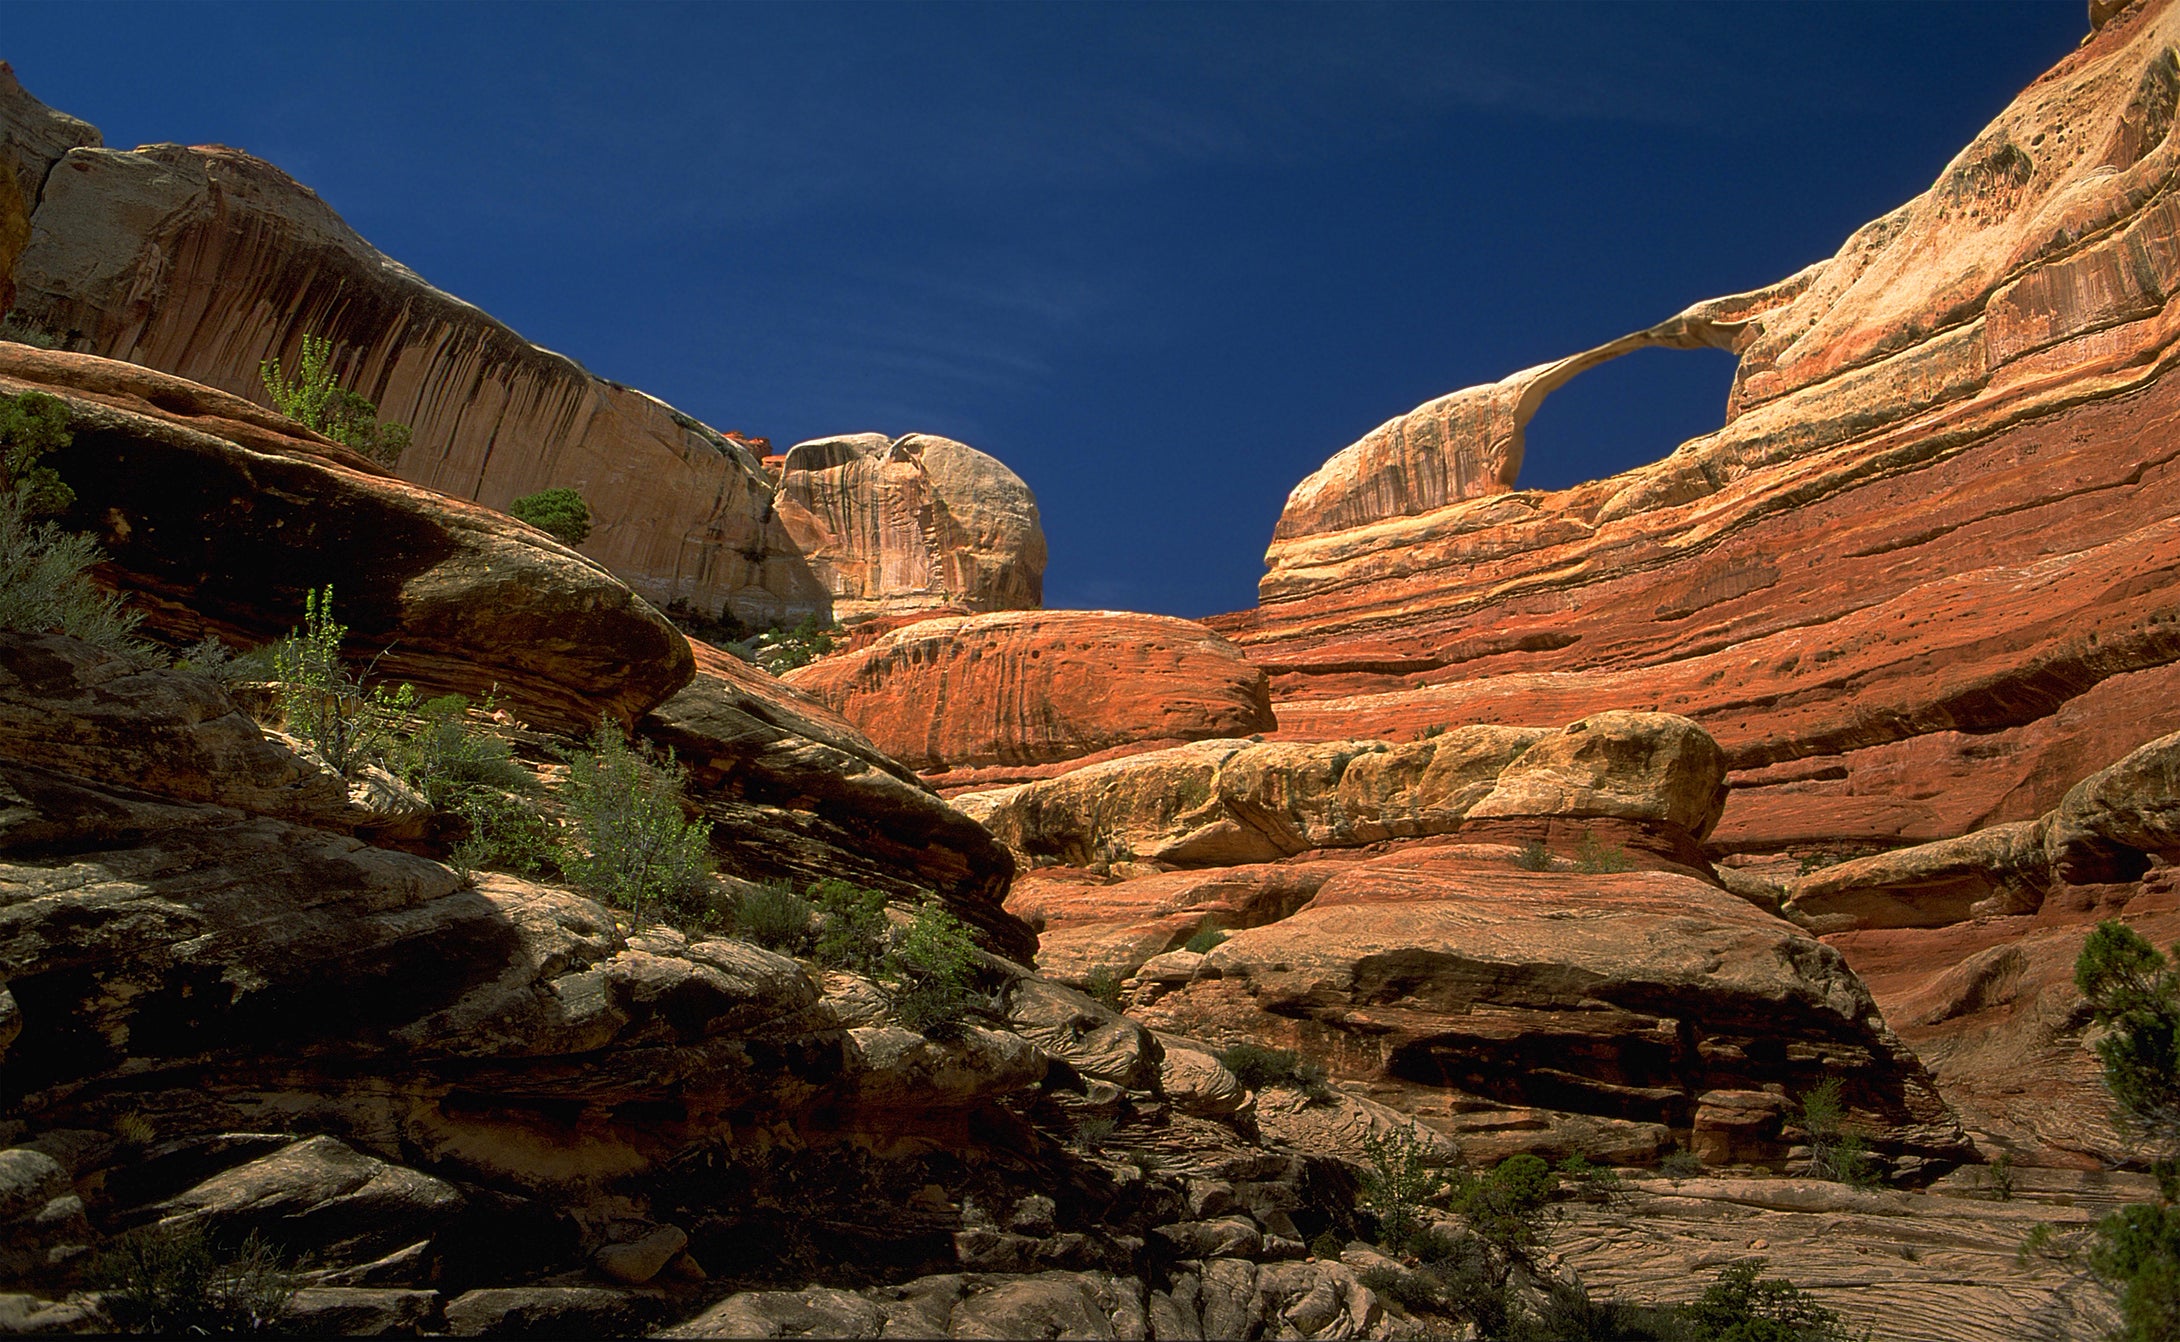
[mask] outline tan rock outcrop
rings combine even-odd
[[[890,754],[942,784],[956,766],[1047,764],[1123,747],[1245,735],[1275,729],[1264,676],[1230,644],[1188,620],[1120,612],[1040,611],[934,618],[907,625],[854,650],[787,672],[783,678],[851,720]]]
[[[1108,761],[1048,780],[955,796],[953,801],[1028,864],[1085,866],[1094,862],[1142,861],[1180,866],[1227,866],[1273,861],[1315,849],[1353,847],[1381,840],[1472,832],[1549,841],[1593,819],[1601,830],[1653,831],[1659,851],[1697,868],[1706,866],[1693,844],[1722,806],[1723,769],[1717,746],[1692,721],[1666,714],[1606,713],[1575,723],[1564,732],[1488,726],[1459,728],[1415,742],[1335,741],[1313,743],[1210,741]]]
[[[782,464],[775,507],[781,524],[829,596],[834,618],[847,621],[911,610],[957,606],[979,611],[1033,609],[1041,604],[1046,548],[1034,497],[1022,481],[995,458],[955,441],[921,433],[894,438],[870,432],[813,440],[790,447]]]

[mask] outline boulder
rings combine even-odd
[[[230,1169],[184,1192],[161,1207],[163,1226],[196,1226],[228,1242],[255,1232],[292,1255],[308,1254],[319,1264],[362,1262],[431,1235],[448,1224],[463,1210],[464,1196],[443,1181],[360,1153],[331,1136],[302,1139],[281,1151]]]
[[[1632,820],[1673,827],[1700,841],[1713,829],[1724,804],[1725,761],[1714,739],[1693,721],[1670,714],[1607,711],[1577,721],[1556,734],[1536,739],[1499,773],[1491,791],[1466,810],[1474,818],[1549,816],[1579,820],[1593,817]]]
[[[736,1293],[699,1315],[654,1334],[662,1338],[704,1339],[713,1338],[749,1339],[809,1337],[843,1339],[879,1338],[886,1318],[877,1305],[847,1290],[815,1287],[800,1291],[752,1291]]]
[[[2041,904],[2050,882],[2043,822],[2015,822],[1944,840],[1826,866],[1788,883],[1786,908],[1793,917],[1820,931],[1838,931],[1850,927],[1897,927],[1942,926],[1981,914],[2031,912]]]
[[[1561,733],[1487,726],[1459,729],[1419,741],[1204,741],[1092,765],[1059,777],[952,798],[1029,866],[1144,862],[1183,867],[1240,866],[1399,838],[1479,833],[1498,838],[1556,836],[1582,827],[1641,835],[1670,860],[1704,871],[1709,866],[1694,844],[1716,819],[1723,799],[1723,767],[1715,743],[1695,724],[1672,715],[1610,712],[1574,724]]]
[[[605,1288],[537,1285],[529,1286],[484,1288],[467,1291],[445,1304],[443,1329],[448,1336],[539,1338],[638,1336],[655,1324],[664,1311],[664,1301],[658,1297]]]
[[[415,1289],[314,1286],[297,1289],[279,1323],[284,1332],[311,1336],[410,1336],[439,1331],[441,1298],[437,1291]]]
[[[1022,481],[993,457],[955,441],[922,433],[893,438],[867,432],[806,441],[789,448],[782,465],[775,504],[779,521],[828,595],[833,616],[847,620],[925,608],[965,607],[977,611],[1033,609],[1040,605],[1046,548],[1034,497]]]
[[[2180,858],[2180,732],[2151,741],[2070,788],[2050,815],[2042,840],[2056,876],[2080,884],[2131,881],[2145,873],[2153,856],[2170,863]]]
[[[1100,611],[1010,611],[991,614],[927,619],[894,631],[854,651],[823,658],[783,677],[853,722],[890,755],[943,783],[945,774],[959,767],[1051,764],[1121,747],[1248,735],[1274,729],[1265,678],[1230,644],[1192,622],[1169,617]]]

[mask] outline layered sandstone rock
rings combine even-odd
[[[835,618],[845,621],[931,608],[963,607],[975,611],[1033,609],[1041,604],[1046,548],[1034,497],[1020,478],[988,454],[949,439],[917,433],[894,438],[868,433],[813,440],[790,447],[781,465],[776,502],[778,519],[826,592]]]
[[[743,879],[784,881],[799,887],[823,879],[848,879],[904,897],[931,889],[1003,954],[1027,962],[1037,945],[1027,926],[1000,910],[1014,862],[976,823],[943,802],[845,721],[737,658],[697,643],[698,670],[694,680],[637,724],[640,733],[671,748],[690,771],[691,793],[712,825],[712,845],[727,869]]]
[[[31,238],[31,220],[53,165],[74,148],[100,146],[101,138],[95,127],[42,105],[24,91],[6,62],[0,62],[0,314],[8,311],[15,303],[14,268]]]
[[[1048,611],[928,619],[884,635],[866,645],[789,672],[783,679],[844,715],[891,755],[946,786],[954,769],[977,770],[986,785],[1006,766],[1053,764],[1123,747],[1150,747],[1206,738],[1239,737],[1275,729],[1264,676],[1230,644],[1188,620],[1120,612]]]
[[[1458,846],[1402,851],[1356,863],[1324,884],[1307,907],[1280,922],[1237,932],[1208,952],[1190,980],[1137,1007],[1152,1024],[1209,1040],[1254,1040],[1299,1048],[1368,1092],[1460,1139],[1471,1160],[1530,1150],[1644,1164],[1700,1128],[1714,1092],[1797,1094],[1831,1075],[1843,1079],[1860,1121],[1911,1170],[1924,1158],[1958,1159],[1966,1150],[1945,1106],[1913,1055],[1892,1037],[1868,995],[1838,953],[1711,884],[1668,870],[1597,874],[1521,871],[1504,848]],[[1783,1164],[1793,1143],[1780,1104],[1767,1131],[1737,1153],[1743,1161]]]
[[[1924,194],[1854,234],[1835,257],[1763,290],[1705,303],[1617,342],[1434,402],[1339,454],[1295,491],[1269,550],[1259,609],[1210,621],[1270,672],[1283,736],[1310,741],[1401,736],[1435,725],[1564,721],[1610,707],[1678,712],[1700,722],[1724,750],[1735,784],[1712,847],[1738,851],[1933,840],[2041,814],[2081,776],[2180,724],[2180,486],[2173,448],[2180,398],[2172,377],[2180,231],[2168,189],[2180,152],[2170,133],[2180,10],[2144,4],[2120,14],[2004,111]],[[1724,425],[1649,466],[1556,493],[1515,491],[1524,423],[1544,394],[1595,361],[1647,345],[1727,347],[1742,359]]]
[[[720,433],[644,392],[593,375],[571,359],[531,344],[484,312],[440,290],[361,239],[318,195],[271,164],[228,146],[149,145],[129,152],[101,147],[94,129],[44,107],[0,69],[0,147],[13,171],[0,186],[0,284],[10,286],[16,321],[78,350],[146,365],[246,397],[261,397],[260,363],[277,356],[293,367],[305,334],[331,339],[339,383],[376,403],[382,418],[411,425],[415,442],[398,463],[404,479],[497,508],[546,487],[573,487],[587,499],[595,524],[584,549],[646,597],[761,627],[838,614],[962,603],[976,610],[1037,605],[1044,542],[1027,487],[990,457],[946,440],[911,436],[897,456],[917,479],[907,486],[888,471],[852,480],[791,477],[784,510],[802,530],[792,536],[775,509],[776,485],[744,436]]]
[[[1611,712],[1585,719],[1556,734],[1538,728],[1467,727],[1412,742],[1359,741],[1293,742],[1203,741],[1086,767],[1057,778],[957,796],[954,801],[1030,865],[1071,865],[1139,861],[1186,867],[1223,867],[1277,860],[1317,849],[1354,847],[1382,840],[1466,833],[1544,840],[1571,825],[1633,834],[1661,853],[1708,870],[1695,846],[1721,807],[1723,770],[1717,746],[1693,722],[1672,715]]]
[[[0,635],[0,1038],[6,1050],[0,1219],[11,1282],[57,1293],[77,1283],[85,1252],[133,1225],[259,1235],[311,1267],[298,1325],[479,1331],[645,1329],[702,1311],[707,1268],[764,1281],[779,1265],[887,1263],[896,1278],[954,1270],[956,1316],[1035,1325],[1047,1288],[1149,1271],[1164,1280],[1197,1229],[1180,1175],[1104,1164],[1065,1145],[1075,1114],[1126,1117],[1138,1141],[1186,1157],[1194,1174],[1253,1179],[1247,1204],[1229,1212],[1237,1270],[1302,1255],[1297,1215],[1316,1231],[1345,1209],[1353,1181],[1328,1162],[1278,1151],[1213,1118],[1168,1115],[1167,1075],[1190,1113],[1232,1116],[1239,1090],[1199,1049],[1169,1066],[1157,1037],[1099,1004],[995,958],[979,964],[980,1002],[949,1030],[906,1030],[881,985],[731,939],[628,927],[601,906],[564,890],[495,874],[473,880],[437,862],[360,843],[322,797],[208,679],[123,662],[59,636]],[[712,744],[699,769],[733,772],[741,748],[745,788],[811,786],[837,751],[929,799],[822,709],[731,686],[657,716],[684,744]],[[10,1296],[8,1316],[108,1324],[93,1298],[59,1305]],[[72,722],[90,730],[66,750],[48,748]],[[1142,1295],[1123,1280],[1113,1307]]]

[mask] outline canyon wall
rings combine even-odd
[[[1702,722],[1728,754],[1734,788],[1712,846],[1722,853],[1934,839],[2042,813],[2079,777],[2180,724],[2179,383],[2167,376],[2180,326],[2180,207],[2172,190],[2180,149],[2169,134],[2180,81],[2180,13],[2152,4],[2124,12],[2019,96],[1921,195],[1860,230],[1830,259],[1756,292],[1696,304],[1652,329],[1422,406],[1339,453],[1294,491],[1270,545],[1258,609],[1208,621],[1268,671],[1284,737],[1409,736],[1427,727],[1474,722],[1545,724],[1605,708],[1670,710]],[[1560,492],[1517,491],[1523,424],[1548,392],[1597,362],[1643,346],[1726,347],[1741,356],[1724,425],[1647,466]]]
[[[1012,524],[988,536],[927,535],[915,515],[897,520],[906,534],[852,535],[814,562],[775,511],[775,483],[740,436],[720,433],[651,395],[590,373],[570,358],[539,347],[370,246],[310,189],[266,161],[224,146],[149,145],[129,152],[103,147],[91,127],[42,106],[0,68],[0,127],[15,193],[0,184],[0,249],[17,327],[45,333],[69,349],[142,364],[261,401],[260,363],[271,357],[295,366],[305,334],[332,340],[339,383],[375,402],[383,418],[411,426],[415,442],[398,463],[405,480],[497,508],[549,486],[577,488],[595,516],[585,550],[657,605],[679,602],[756,627],[864,613],[859,600],[894,610],[954,604],[977,610],[1037,606],[1045,551],[1033,498],[996,460],[939,490],[964,513],[995,497]],[[966,580],[888,587],[875,580],[843,591],[841,568],[883,569],[879,555],[937,547],[942,569],[955,543],[978,547]]]

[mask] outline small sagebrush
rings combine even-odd
[[[1325,1103],[1335,1098],[1324,1066],[1293,1051],[1243,1042],[1219,1051],[1219,1060],[1247,1089],[1258,1090],[1276,1087],[1299,1090],[1310,1103]]]
[[[570,752],[568,774],[560,792],[569,815],[559,854],[559,865],[578,889],[603,903],[627,911],[638,924],[648,915],[701,926],[713,915],[708,890],[710,824],[685,818],[683,800],[683,773],[670,750],[659,754],[630,744],[616,725],[602,722],[588,748]]]
[[[787,886],[769,885],[747,891],[735,899],[730,910],[730,926],[735,936],[776,952],[798,956],[810,953],[814,946],[817,911],[812,903]]]
[[[165,1337],[260,1334],[276,1331],[300,1283],[273,1248],[253,1234],[225,1253],[200,1229],[165,1229],[154,1227],[127,1234],[101,1252],[91,1265],[90,1280],[102,1288],[101,1307],[124,1332]]]
[[[1188,938],[1184,945],[1185,950],[1200,954],[1208,952],[1228,940],[1228,933],[1221,929],[1211,926],[1205,926]]]

